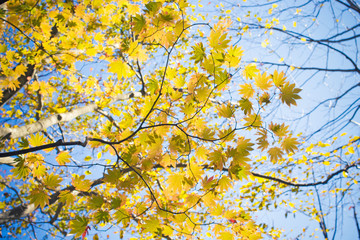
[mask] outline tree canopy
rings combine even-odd
[[[255,4],[244,1],[240,3],[194,2],[184,0],[134,1],[123,0],[45,1],[26,0],[20,1],[0,1],[0,108],[1,114],[0,139],[0,162],[2,169],[0,180],[0,232],[3,237],[20,238],[25,235],[34,239],[66,237],[88,239],[109,238],[114,235],[127,239],[245,239],[278,238],[288,234],[256,217],[259,212],[286,208],[285,215],[303,213],[314,220],[324,238],[336,238],[342,210],[349,208],[355,229],[360,233],[357,217],[359,172],[358,131],[350,127],[357,124],[358,98],[350,95],[359,90],[358,43],[360,25],[348,19],[359,19],[360,7],[353,1],[308,1],[297,6],[289,1],[259,1]],[[325,93],[325,98],[316,101],[308,95],[317,84],[334,86],[335,96]],[[322,25],[322,11],[332,12],[334,17],[328,32],[316,34]],[[321,107],[331,105],[326,111],[329,117],[318,120]],[[298,236],[313,236],[315,232],[304,229]],[[342,85],[336,82],[340,77],[350,79]],[[350,135],[341,134],[350,129]]]

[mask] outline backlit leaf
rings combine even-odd
[[[46,139],[43,135],[42,133],[37,133],[33,135],[28,139],[29,144],[33,147],[44,145],[46,143]]]
[[[281,87],[281,89],[280,98],[283,103],[285,103],[289,106],[293,105],[297,105],[296,102],[296,100],[302,98],[297,94],[302,90],[298,88],[295,88],[295,84],[291,84],[287,83],[285,85]]]
[[[30,197],[30,202],[34,204],[36,208],[38,206],[39,206],[43,209],[49,202],[49,198],[50,198],[44,190],[39,188],[36,188],[30,192],[29,199]]]
[[[57,155],[56,160],[57,161],[59,165],[65,165],[65,164],[70,162],[71,156],[69,153],[70,152],[64,151],[61,152]]]

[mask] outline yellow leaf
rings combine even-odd
[[[199,165],[195,164],[191,164],[188,169],[188,173],[187,174],[188,176],[193,178],[194,176],[195,178],[196,179],[200,179],[201,177],[204,173],[204,172],[203,168]]]
[[[215,50],[220,50],[228,47],[228,43],[231,41],[226,38],[227,37],[227,33],[222,33],[224,32],[220,30],[222,29],[218,29],[216,30],[212,30],[209,37],[208,38],[210,47],[211,47]]]
[[[90,56],[96,56],[97,52],[96,48],[92,47],[90,49],[89,47],[86,51],[86,54]]]
[[[234,238],[234,237],[232,233],[228,231],[223,231],[225,232],[221,232],[219,238],[221,240],[233,240]]]
[[[265,39],[261,44],[262,47],[265,48],[269,45],[269,40],[267,39]]]
[[[225,104],[218,106],[217,109],[220,117],[221,116],[227,118],[231,118],[233,115],[233,110],[230,104],[225,105]]]
[[[15,70],[15,74],[18,76],[24,75],[27,69],[27,67],[21,64],[17,66]]]
[[[37,134],[30,136],[28,140],[29,144],[34,147],[44,145],[46,142],[46,138],[42,135],[44,134],[38,133]]]
[[[127,64],[120,60],[116,60],[116,61],[109,63],[108,67],[109,67],[108,71],[117,74],[119,79],[123,78],[121,77],[127,78],[132,76],[133,74],[132,70],[130,68]]]
[[[250,98],[254,95],[255,91],[250,83],[246,83],[241,85],[240,86],[240,91],[239,89],[240,94],[244,97],[242,98]]]
[[[79,175],[75,175],[72,180],[72,183],[76,190],[80,191],[84,191],[85,192],[89,190],[92,184],[90,180],[84,179],[85,177],[84,175],[78,176]]]
[[[151,219],[146,220],[144,224],[142,224],[142,228],[143,227],[145,232],[149,232],[154,233],[157,231],[158,231],[158,227],[160,227],[159,219],[153,216],[153,217],[149,218]]]
[[[268,151],[268,153],[272,162],[273,162],[280,159],[282,157],[283,153],[280,148],[276,147],[272,147],[274,148],[270,148]]]
[[[38,166],[33,169],[32,170],[33,176],[38,178],[43,177],[46,173],[46,168],[44,164],[39,164]]]
[[[285,84],[286,77],[284,77],[284,72],[282,72],[278,73],[277,70],[275,70],[272,77],[273,79],[273,81],[276,87],[280,87],[283,86],[284,82]]]
[[[258,69],[257,68],[255,63],[250,63],[252,64],[247,65],[243,71],[243,75],[248,79],[255,77],[260,70]]]
[[[354,154],[354,149],[351,145],[349,148],[348,146],[348,151],[350,154]]]
[[[294,138],[290,136],[285,138],[284,138],[281,144],[282,148],[287,152],[285,153],[291,153],[297,150],[298,148],[297,146],[299,143],[296,138]]]
[[[331,165],[330,164],[330,162],[328,161],[324,161],[323,164],[327,166]]]
[[[183,175],[179,174],[176,173],[169,176],[166,182],[168,185],[168,189],[176,193],[180,193],[182,191],[183,185],[182,183],[183,179]]]
[[[34,207],[41,206],[39,207],[44,208],[48,203],[50,198],[43,189],[36,188],[30,192],[29,199],[30,197],[30,202],[34,204],[36,206]]]
[[[265,71],[263,74],[258,73],[254,79],[255,81],[255,85],[260,88],[260,89],[265,91],[269,89],[271,87],[272,83],[269,81],[270,77]]]
[[[69,152],[65,151],[61,151],[56,158],[56,162],[57,161],[59,165],[64,165],[69,162],[70,162],[70,160],[71,156],[70,156]]]
[[[301,97],[297,94],[302,90],[298,88],[295,88],[295,84],[291,84],[287,83],[281,88],[280,98],[282,102],[287,104],[289,106],[293,105],[297,105],[296,103],[296,99],[300,99]]]

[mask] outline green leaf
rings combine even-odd
[[[102,196],[98,195],[93,195],[88,201],[87,206],[91,209],[97,209],[101,208],[104,203],[104,200]]]
[[[74,203],[75,199],[75,197],[70,191],[66,190],[64,191],[62,191],[59,196],[59,202],[65,203],[66,206],[70,206]]]
[[[117,169],[115,168],[113,169],[109,169],[104,175],[104,181],[107,182],[114,184],[117,184],[119,180],[119,178],[123,175],[121,171],[119,170],[121,169]]]
[[[75,234],[75,237],[80,237],[86,230],[89,223],[89,221],[88,219],[84,217],[76,216],[76,218],[75,219],[70,221],[70,230],[71,228],[70,234]]]
[[[29,199],[30,197],[30,202],[34,204],[36,208],[38,206],[39,206],[43,209],[49,202],[49,198],[50,198],[44,190],[45,189],[36,188],[30,192]]]
[[[149,14],[152,15],[156,14],[159,10],[161,8],[162,4],[161,2],[150,2],[146,4],[145,3],[145,7],[146,9],[144,11]]]
[[[191,53],[193,55],[189,58],[195,60],[195,63],[202,62],[205,57],[206,57],[205,50],[205,49],[202,42],[199,43],[194,46],[192,46],[193,50]]]
[[[110,220],[110,215],[108,211],[100,210],[98,210],[95,214],[94,216],[98,224],[99,223],[108,223]]]
[[[135,33],[137,34],[141,33],[144,28],[145,28],[146,24],[146,18],[145,20],[144,16],[137,14],[137,15],[133,17],[133,28],[132,28]]]
[[[232,174],[233,175],[239,180],[246,179],[247,179],[250,174],[250,173],[247,168],[246,168],[243,166],[237,165],[233,165],[235,166],[231,166],[229,170],[230,178]]]

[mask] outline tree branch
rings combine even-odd
[[[62,122],[67,122],[79,116],[87,113],[94,112],[98,107],[96,103],[92,103],[82,107],[76,108],[68,112],[52,115],[46,118],[40,120],[34,123],[22,126],[17,128],[11,127],[6,127],[0,128],[0,139],[13,139],[23,137],[46,129],[49,127]],[[118,95],[117,97],[113,98],[110,104],[121,100],[127,100],[131,98],[138,97],[142,96],[141,92],[130,92],[130,93]]]
[[[33,204],[24,204],[10,210],[0,213],[0,225],[2,225],[8,223],[8,222],[13,220],[17,220],[21,218],[26,217],[37,209],[39,208]],[[60,193],[63,191],[75,192],[75,187],[73,186],[68,186],[68,187],[56,192],[50,196],[49,203],[46,205],[49,206],[55,203],[59,200]],[[98,178],[100,179],[97,179],[92,183],[91,188],[101,184],[103,183],[103,178]],[[125,174],[126,170],[124,170]]]

